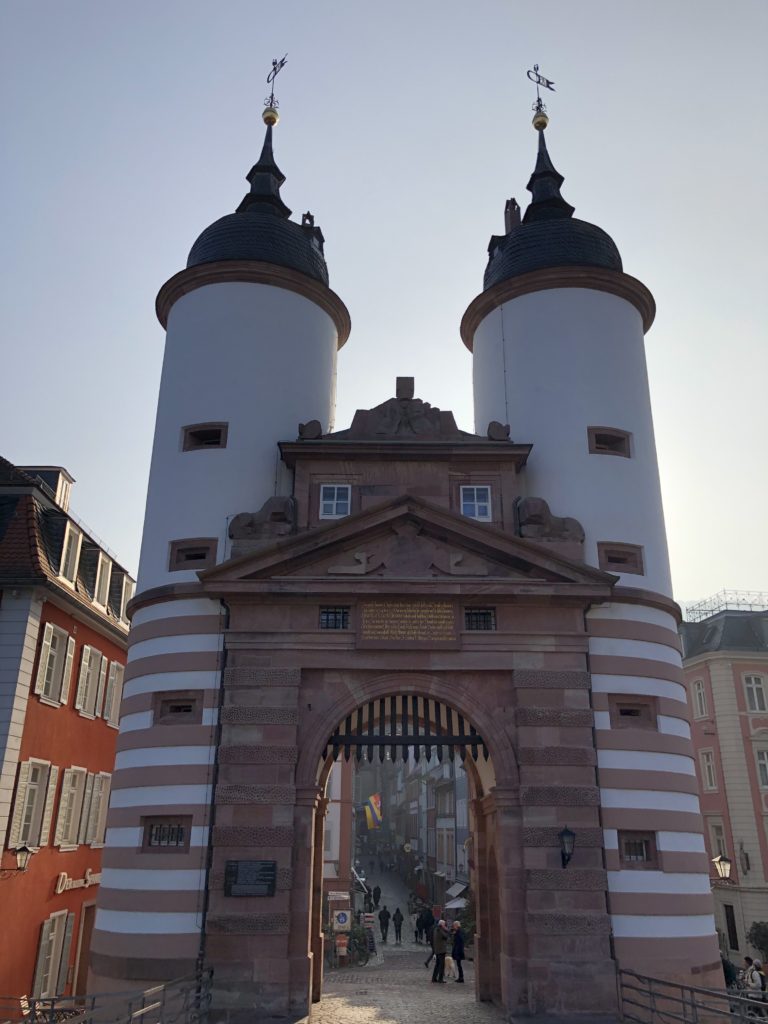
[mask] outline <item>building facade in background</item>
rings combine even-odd
[[[127,646],[127,603],[133,592],[133,579],[94,535],[68,512],[71,476],[61,467],[16,467],[0,459],[0,834],[3,838],[0,885],[3,926],[0,930],[0,995],[42,998],[86,992],[90,945],[112,779]],[[13,872],[28,855],[28,867]]]
[[[709,858],[724,857],[730,861],[730,878],[722,881],[713,867],[712,874],[717,926],[722,951],[738,962],[745,954],[762,955],[748,944],[746,936],[753,922],[768,922],[768,594],[742,594],[727,591],[691,608],[695,620],[682,623],[685,674],[692,719],[693,738],[705,826],[704,836]]]

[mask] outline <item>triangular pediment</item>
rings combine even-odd
[[[388,579],[412,580],[447,579],[505,580],[520,582],[611,586],[617,578],[599,570],[568,559],[532,541],[517,537],[495,527],[481,524],[417,498],[406,496],[305,533],[286,538],[269,547],[231,560],[199,574],[203,583],[217,584],[286,578],[337,581]]]

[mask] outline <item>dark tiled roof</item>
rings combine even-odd
[[[621,257],[615,244],[608,234],[595,225],[573,218],[536,220],[516,226],[507,236],[495,236],[491,243],[489,260],[484,277],[484,288],[487,289],[500,282],[536,270],[566,266],[589,266],[619,271],[623,270]]]
[[[748,611],[724,610],[700,622],[695,623],[683,622],[681,629],[685,658],[692,658],[701,654],[723,651],[758,652],[768,653],[768,611]]]
[[[262,151],[258,160],[247,176],[251,187],[235,213],[222,217],[204,230],[193,245],[188,258],[187,267],[222,261],[260,261],[286,267],[328,284],[328,273],[323,254],[323,238],[321,230],[315,227],[312,215],[307,215],[301,225],[289,220],[291,211],[281,199],[280,188],[286,178],[275,163],[272,147],[272,126],[268,126]]]
[[[247,210],[222,217],[204,230],[192,247],[187,263],[188,267],[219,261],[248,260],[266,262],[291,268],[328,285],[328,270],[323,255],[313,238],[311,231],[276,214],[266,207],[256,213],[256,206]]]
[[[108,611],[104,613],[93,605],[98,545],[83,532],[82,553],[74,588],[67,586],[59,577],[64,537],[70,517],[60,508],[52,506],[47,496],[28,475],[18,470],[5,460],[0,460],[0,582],[0,588],[9,583],[46,586],[55,589],[59,594],[84,606],[94,615],[124,633],[124,625],[119,622],[122,577],[127,574],[121,566],[114,564]],[[35,493],[29,493],[30,486],[35,488]]]
[[[521,222],[508,224],[507,235],[493,236],[489,245],[489,259],[484,278],[484,288],[488,289],[501,282],[537,270],[574,266],[586,266],[622,272],[622,261],[616,245],[607,233],[593,224],[573,218],[574,207],[567,203],[560,193],[564,178],[554,167],[547,150],[544,131],[538,131],[538,150],[536,164],[527,186],[531,194],[531,201]]]

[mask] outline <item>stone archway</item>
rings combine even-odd
[[[322,894],[322,853],[324,844],[325,786],[334,761],[345,758],[367,760],[370,752],[381,760],[385,747],[390,757],[406,758],[408,749],[423,758],[461,760],[467,772],[470,791],[470,825],[473,853],[470,882],[477,901],[476,955],[477,959],[476,998],[509,1005],[508,1000],[525,989],[525,938],[519,805],[515,816],[508,801],[503,819],[499,817],[495,793],[500,783],[496,776],[493,748],[498,750],[497,760],[514,768],[512,776],[503,778],[500,791],[517,793],[518,783],[512,736],[496,724],[476,700],[471,708],[466,694],[457,709],[447,702],[443,686],[440,701],[428,695],[435,681],[426,677],[404,681],[402,675],[394,693],[392,676],[374,681],[355,708],[344,700],[327,717],[341,713],[331,733],[322,741],[327,722],[317,730],[315,743],[308,746],[299,761],[297,778],[310,769],[313,757],[317,756],[315,779],[318,793],[312,835],[309,932],[312,1001],[317,1002],[321,998],[323,969]],[[503,977],[502,958],[516,977]],[[503,878],[494,867],[501,858],[506,868]],[[499,926],[503,914],[505,929]]]

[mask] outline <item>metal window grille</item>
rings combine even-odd
[[[647,862],[651,860],[649,845],[648,841],[644,839],[635,839],[631,840],[625,840],[623,846],[623,859],[628,862]]]
[[[488,609],[474,608],[465,610],[465,629],[469,631],[492,631],[496,629],[496,614],[495,609]]]
[[[153,847],[183,847],[185,844],[185,826],[180,824],[159,823],[157,824],[150,824],[149,829],[148,846]]]
[[[324,607],[320,609],[320,617],[319,624],[321,629],[349,629],[349,607],[343,606],[335,607]]]

